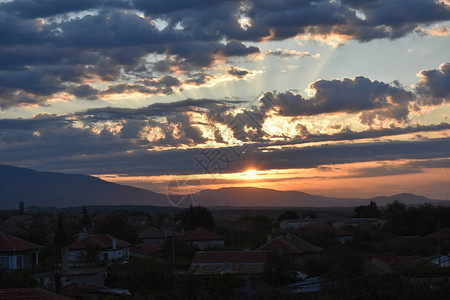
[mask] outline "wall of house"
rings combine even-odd
[[[23,269],[30,269],[33,267],[34,263],[33,256],[36,256],[35,252],[22,252],[20,253],[16,253],[8,255],[4,254],[0,254],[0,257],[4,263],[3,268],[6,269],[12,270]]]
[[[108,260],[112,260],[120,258],[129,258],[129,248],[124,248],[122,249],[113,249],[101,250],[99,254],[99,258],[103,260],[107,254]],[[69,253],[69,261],[72,263],[81,261],[81,260],[87,256],[87,254],[86,250],[70,250]]]
[[[200,249],[203,250],[209,247],[219,246],[223,246],[224,245],[224,241],[222,240],[219,240],[215,241],[194,241],[192,244],[196,246]]]

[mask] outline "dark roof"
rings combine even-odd
[[[394,246],[399,247],[408,245],[411,242],[409,241],[420,239],[423,237],[416,235],[414,236],[396,236],[389,239],[386,242],[392,246]]]
[[[162,250],[162,246],[158,243],[152,242],[149,242],[145,243],[139,244],[131,248],[130,247],[130,251],[131,255],[144,256],[150,255],[155,253],[158,251]]]
[[[450,237],[450,228],[444,228],[432,233],[427,235],[426,237],[432,239],[449,239]]]
[[[0,252],[10,252],[23,251],[36,250],[40,248],[41,246],[34,244],[12,236],[2,232],[0,232]]]
[[[212,232],[205,229],[198,229],[194,230],[188,231],[182,236],[177,238],[181,240],[191,241],[195,241],[214,240],[224,240],[224,237]]]
[[[390,252],[389,253],[377,254],[372,255],[372,258],[374,258],[390,265],[414,265],[425,264],[428,260],[424,258],[417,255],[409,256],[396,256],[394,253]]]
[[[96,214],[90,218],[94,221],[98,221],[97,222],[101,221],[105,221],[107,217],[113,215],[110,213],[98,213]]]
[[[149,219],[147,215],[130,215],[129,217],[128,215],[128,220],[131,221],[136,221],[134,222],[143,221],[148,221]]]
[[[227,262],[232,263],[264,263],[267,255],[267,251],[197,251],[195,255],[192,264],[213,263],[223,263]]]
[[[195,275],[211,275],[226,274],[242,275],[261,274],[264,269],[264,264],[268,253],[264,251],[198,251],[195,255],[194,259],[189,270]]]
[[[143,239],[158,238],[164,238],[165,236],[165,234],[160,230],[154,227],[147,227],[140,231],[139,234],[139,238]]]
[[[351,232],[345,231],[347,230],[340,229],[336,229],[334,232],[336,237],[344,237],[353,236],[355,235]]]
[[[68,300],[73,299],[60,295],[38,288],[24,288],[22,289],[0,289],[0,299],[5,300]]]
[[[320,232],[332,232],[334,231],[334,227],[331,226],[321,222],[313,222],[311,223],[305,224],[298,228],[298,230],[310,230]]]
[[[115,238],[108,234],[96,234],[94,235],[90,235],[80,240],[75,242],[69,246],[69,250],[87,249],[86,248],[87,246],[93,244],[97,245],[102,249],[112,249],[113,247],[113,239]],[[117,244],[117,249],[120,249],[124,248],[129,247],[132,245],[131,244],[125,241],[116,238]]]
[[[300,254],[313,253],[317,253],[322,252],[323,248],[313,245],[297,237],[293,236],[289,237],[280,236],[273,239],[256,250],[269,250],[267,251],[276,250],[280,250],[290,254]]]

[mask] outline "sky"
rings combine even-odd
[[[0,0],[0,163],[41,170],[92,175],[116,183],[132,185],[163,193],[187,193],[212,188],[249,186],[298,191],[336,197],[370,197],[408,192],[436,199],[450,199],[450,0],[333,0],[329,1],[287,0],[172,0],[81,0],[68,2],[59,0]]]

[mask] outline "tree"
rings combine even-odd
[[[278,216],[278,221],[293,219],[299,219],[299,216],[296,211],[286,211],[282,213],[281,213],[279,217]]]
[[[61,212],[58,216],[56,232],[55,233],[55,245],[59,247],[63,247],[67,245],[68,241],[66,230],[65,226],[64,217],[62,213]]]
[[[80,220],[80,224],[85,228],[89,229],[91,227],[92,223],[91,219],[89,215],[89,213],[85,205],[84,207],[83,205],[82,210],[82,218]]]
[[[126,217],[120,214],[114,214],[106,217],[105,221],[99,224],[96,231],[99,233],[106,233],[118,238],[124,240],[133,244],[137,242],[138,238],[138,234],[136,228],[130,224],[128,222]]]
[[[182,224],[182,227],[186,230],[190,230],[198,228],[202,228],[211,229],[215,226],[215,222],[211,212],[206,207],[198,206],[191,206],[183,212],[180,213],[175,217],[180,220]]]
[[[293,258],[288,254],[284,252],[275,250],[268,254],[266,262],[264,266],[264,276],[267,283],[278,286],[281,285],[288,284],[297,280],[297,269],[298,267]]]
[[[25,206],[23,201],[21,201],[20,200],[19,205],[18,211],[19,215],[24,215],[25,213]]]
[[[377,218],[381,216],[381,212],[378,209],[376,202],[372,201],[370,201],[369,205],[365,205],[359,206],[354,209],[354,216],[360,218]]]

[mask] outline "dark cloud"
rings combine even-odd
[[[266,92],[260,99],[260,109],[264,113],[272,109],[276,110],[278,114],[286,116],[303,116],[342,112],[351,113],[355,113],[364,112],[361,116],[361,123],[368,125],[372,125],[376,118],[381,121],[388,119],[392,119],[400,122],[406,122],[409,114],[408,104],[415,99],[415,95],[407,91],[397,83],[389,84],[377,81],[372,81],[364,76],[358,76],[353,79],[345,78],[341,80],[336,79],[332,80],[319,80],[311,84],[309,87],[315,91],[315,95],[309,99],[305,99],[301,95],[290,92],[279,93],[273,92]]]
[[[415,31],[422,26],[450,19],[450,8],[442,2],[428,0],[366,1],[275,1],[257,0],[247,1],[231,0],[209,1],[204,0],[186,1],[102,0],[82,0],[69,3],[53,0],[17,0],[0,4],[0,69],[1,109],[16,105],[43,103],[57,92],[65,91],[86,99],[95,98],[94,92],[85,84],[99,78],[107,83],[115,84],[109,90],[129,89],[146,93],[171,93],[176,85],[170,84],[154,89],[134,85],[129,87],[120,84],[129,81],[130,77],[151,80],[157,71],[159,77],[176,73],[193,74],[212,67],[219,59],[246,56],[260,52],[259,48],[244,44],[249,41],[281,40],[305,34],[326,36],[336,34],[361,41],[367,41],[379,38],[398,38]],[[164,60],[149,62],[146,57],[156,54],[162,55]],[[439,92],[435,86],[426,88],[426,83],[420,93]],[[283,56],[300,54],[274,51],[272,55]],[[203,81],[192,78],[192,82],[198,84]],[[241,26],[242,17],[249,22]],[[14,78],[14,83],[7,78]],[[138,15],[138,11],[145,15]]]
[[[308,52],[299,52],[295,50],[277,49],[273,50],[269,50],[265,53],[267,53],[267,55],[275,56],[283,58],[297,57],[310,56],[310,53]]]
[[[227,72],[228,74],[238,78],[241,79],[248,75],[249,74],[251,74],[251,72],[245,69],[232,66],[230,66],[227,70]]]
[[[440,104],[444,102],[450,102],[450,63],[445,63],[440,65],[439,69],[429,70],[425,70],[420,72],[421,79],[420,80],[416,87],[416,91],[422,98],[420,102],[423,104],[434,105]]]

